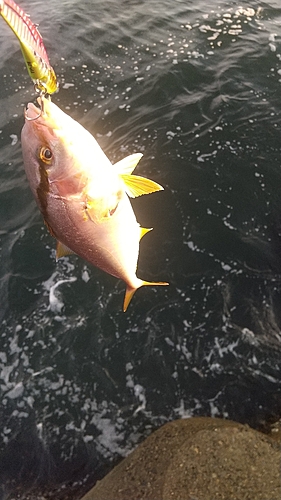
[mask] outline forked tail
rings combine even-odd
[[[127,312],[126,311],[130,303],[133,296],[137,289],[143,286],[154,286],[158,285],[165,286],[170,284],[166,282],[155,282],[141,281],[140,279],[140,285],[136,288],[132,288],[128,286],[127,286],[124,299],[123,308],[123,312]]]

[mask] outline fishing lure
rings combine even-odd
[[[58,85],[56,75],[52,67],[49,62],[48,56],[41,36],[36,25],[32,23],[29,16],[12,0],[0,0],[0,14],[7,23],[18,38],[28,72],[34,83],[35,89],[41,95],[48,94],[52,94],[58,90]]]

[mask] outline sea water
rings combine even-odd
[[[51,99],[95,136],[113,164],[131,153],[144,153],[135,173],[151,178],[165,187],[164,191],[132,201],[140,225],[155,228],[141,241],[138,275],[148,281],[169,281],[171,286],[138,289],[125,315],[122,311],[125,284],[74,256],[55,261],[55,242],[45,227],[26,180],[21,153],[20,136],[25,105],[36,98],[15,36],[1,18],[0,45],[0,321],[0,451],[0,479],[3,499],[24,498],[52,492],[57,499],[76,498],[155,429],[169,420],[199,415],[229,418],[258,427],[280,417],[281,291],[281,1],[265,2],[158,0],[73,1],[67,0],[23,1],[19,3],[31,16],[32,21],[37,23],[60,84],[60,91]]]

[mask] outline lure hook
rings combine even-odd
[[[47,91],[46,87],[43,83],[38,80],[34,83],[34,88],[35,92],[39,94],[39,97],[38,102],[40,107],[38,115],[32,118],[28,116],[28,109],[25,110],[24,115],[26,120],[29,121],[34,121],[41,117],[44,112],[44,99],[47,93]]]

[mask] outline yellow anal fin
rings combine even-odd
[[[134,288],[127,286],[125,293],[125,295],[123,305],[123,312],[127,312],[126,311],[131,301],[133,296],[137,289],[143,286],[159,286],[157,285],[166,286],[170,284],[166,282],[152,282],[142,281],[139,287],[138,288]]]
[[[65,245],[59,241],[57,241],[56,256],[56,260],[65,256],[71,255],[76,253],[72,251],[72,250]]]
[[[149,232],[153,230],[153,228],[146,228],[140,227],[140,240]]]
[[[125,185],[125,190],[128,195],[133,198],[146,194],[148,194],[159,191],[165,189],[161,185],[149,179],[140,176],[125,174],[120,175]]]
[[[114,164],[114,169],[115,167],[118,171],[119,175],[127,174],[127,175],[131,174],[136,167],[143,155],[140,153],[136,153],[126,157]]]

